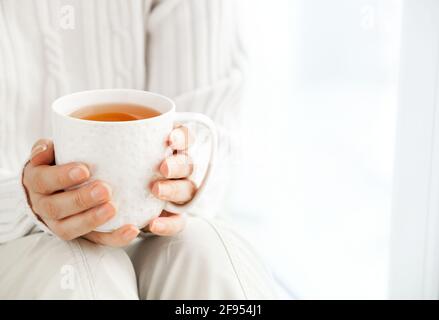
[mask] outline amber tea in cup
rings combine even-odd
[[[112,122],[116,122],[131,121],[152,118],[160,115],[161,113],[152,108],[140,105],[135,104],[119,103],[114,103],[110,104],[101,104],[86,106],[77,110],[69,115],[75,118],[86,120],[95,121]]]

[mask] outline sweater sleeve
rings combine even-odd
[[[0,169],[0,244],[19,238],[28,234],[35,230],[39,230],[38,225],[39,223],[33,213],[28,204],[27,197],[21,182],[21,173],[11,173]]]
[[[219,138],[217,166],[211,181],[203,195],[189,214],[200,215],[215,215],[219,209],[223,199],[232,161],[235,157],[237,138],[236,130],[239,119],[239,107],[243,81],[243,68],[245,57],[242,47],[237,16],[236,0],[157,0],[151,10],[147,30],[147,59],[148,89],[172,97],[176,103],[178,111],[190,111],[204,113],[213,119],[218,129]],[[192,147],[190,153],[195,165],[195,170],[192,179],[198,184],[204,174],[208,158],[208,146],[206,146],[205,132],[198,128],[189,126],[197,135],[196,144]]]

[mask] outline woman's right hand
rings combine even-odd
[[[126,225],[110,233],[102,233],[92,231],[97,227],[111,219],[117,211],[111,201],[111,188],[102,181],[93,181],[73,190],[63,191],[85,182],[90,178],[90,173],[86,164],[80,163],[71,163],[63,165],[54,165],[54,148],[51,140],[39,140],[32,149],[30,160],[24,169],[23,178],[23,184],[27,192],[30,206],[39,219],[43,221],[50,230],[60,238],[64,240],[71,240],[82,236],[92,241],[100,244],[118,247],[127,245],[138,235],[139,231],[134,225]]]

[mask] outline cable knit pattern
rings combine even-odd
[[[111,51],[110,53],[113,58],[113,62],[115,67],[116,87],[132,86],[131,80],[133,60],[129,58],[123,56],[132,51],[130,47],[132,43],[130,38],[129,25],[131,21],[127,16],[127,5],[130,1],[109,1],[111,24],[111,31],[115,40]],[[123,46],[126,50],[121,50]],[[128,63],[124,63],[125,60]]]
[[[22,116],[24,98],[19,90],[20,82],[26,75],[19,60],[22,49],[18,43],[21,35],[14,22],[14,15],[8,14],[15,9],[12,3],[1,1],[0,6],[0,109],[1,114],[0,121],[0,244],[30,232],[35,226],[28,213],[31,212],[21,188],[22,149],[19,141],[15,139],[18,131],[21,137],[26,136],[23,123],[19,123],[27,117]]]
[[[59,23],[58,19],[59,3],[57,0],[42,0],[40,4],[36,6],[38,19],[43,39],[44,53],[44,60],[43,65],[45,69],[45,78],[43,84],[43,93],[42,106],[49,106],[54,99],[59,96],[68,92],[67,87],[65,73],[66,75],[63,59],[63,53],[61,45],[61,40],[59,32]],[[46,128],[50,128],[50,112],[49,108],[45,108],[42,115],[43,127]],[[48,131],[46,135],[50,134]]]
[[[213,214],[220,209],[221,197],[229,164],[234,148],[232,132],[236,126],[242,81],[242,67],[244,56],[236,27],[235,0],[4,0],[0,0],[0,215],[0,243],[21,237],[37,229],[21,185],[22,164],[28,156],[31,147],[37,138],[50,136],[50,102],[61,94],[87,89],[123,87],[155,91],[174,98],[180,111],[192,111],[206,113],[217,123],[220,134],[220,168],[199,206],[191,214]],[[197,181],[202,176],[204,169],[202,163],[209,150],[203,145],[203,131],[191,153],[198,164],[194,177]],[[61,10],[66,6],[73,8],[74,29],[64,29],[60,26]]]
[[[15,157],[17,153],[16,146],[10,143],[14,129],[17,115],[14,113],[13,106],[18,103],[18,94],[17,90],[9,90],[18,87],[18,70],[17,61],[15,61],[13,51],[14,47],[13,43],[16,33],[10,22],[10,17],[7,17],[6,10],[6,3],[0,2],[1,13],[0,22],[0,29],[2,32],[2,40],[3,44],[0,49],[2,53],[2,60],[1,64],[4,69],[0,69],[0,76],[3,91],[0,97],[3,108],[2,109],[2,118],[5,118],[2,122],[1,142],[2,152],[9,154],[9,157],[3,157],[0,166],[3,170],[14,170],[13,158]]]

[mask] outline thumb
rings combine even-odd
[[[51,140],[45,139],[41,139],[36,142],[32,148],[30,159],[31,164],[35,166],[44,165],[49,165],[53,163],[54,163],[54,148],[53,143]]]

